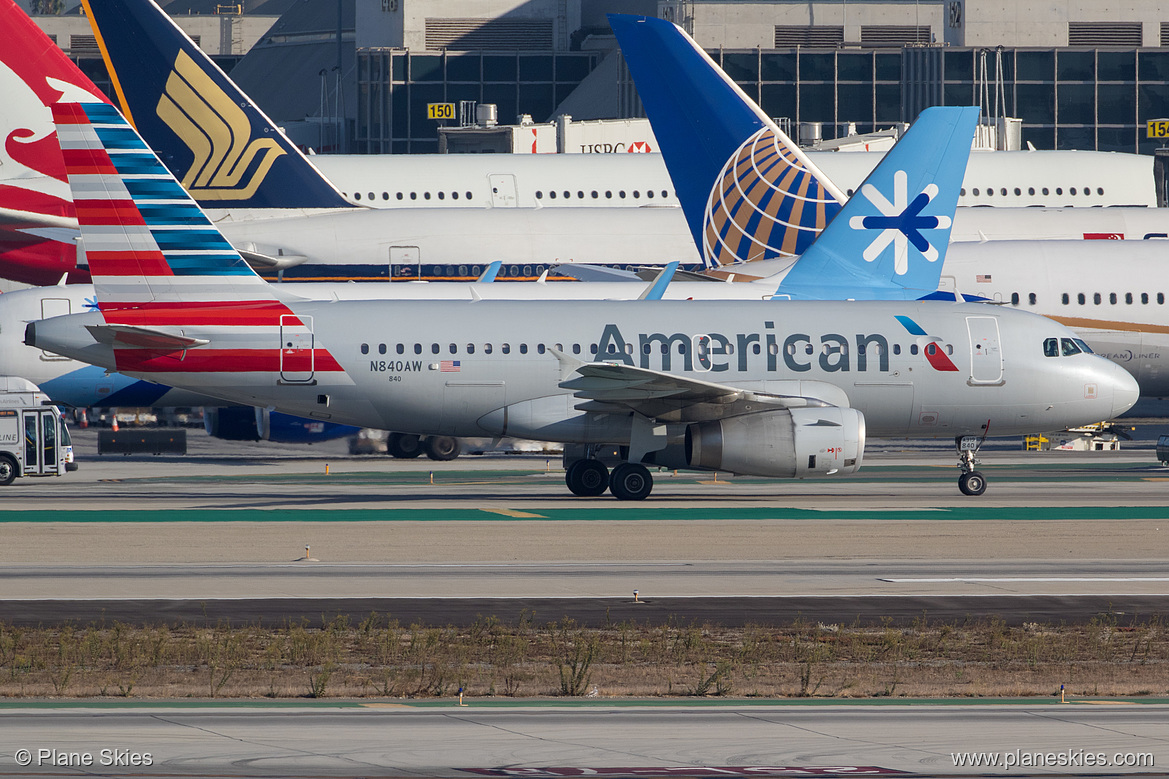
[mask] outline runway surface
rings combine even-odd
[[[640,504],[569,496],[556,456],[464,457],[451,463],[346,456],[335,442],[328,449],[221,442],[191,434],[192,454],[186,458],[98,457],[92,429],[76,436],[81,470],[58,479],[24,479],[4,489],[0,618],[25,624],[106,617],[133,621],[202,619],[205,614],[242,621],[319,616],[322,610],[373,610],[460,624],[490,609],[505,617],[535,603],[553,619],[568,615],[592,624],[618,614],[644,620],[721,617],[728,624],[787,620],[794,614],[845,622],[860,614],[910,620],[924,613],[950,620],[994,612],[1014,621],[1087,619],[1101,613],[1145,614],[1169,612],[1169,473],[1147,449],[1096,453],[995,451],[984,454],[990,487],[980,499],[959,495],[951,455],[943,444],[887,444],[872,453],[858,479],[793,481],[659,472],[654,496]]]
[[[32,775],[223,776],[563,776],[594,772],[629,776],[782,775],[851,774],[847,767],[869,767],[861,774],[905,772],[924,775],[984,774],[1004,771],[955,766],[957,753],[990,754],[1002,761],[1037,754],[1066,754],[1068,760],[1105,759],[1099,770],[1075,765],[1038,770],[1016,767],[1010,775],[1154,773],[1169,762],[1169,705],[1060,705],[1058,701],[1000,705],[755,705],[745,702],[714,706],[515,705],[458,707],[449,701],[428,707],[289,706],[113,708],[0,708],[0,776]],[[39,770],[21,770],[14,759],[21,749],[30,750],[34,761],[40,749],[89,755],[99,762],[103,748],[150,755],[151,766],[79,770],[42,765]],[[698,772],[700,766],[740,767],[738,771]],[[789,769],[769,773],[767,767]]]

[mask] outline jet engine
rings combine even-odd
[[[688,425],[685,435],[685,456],[690,468],[727,471],[737,474],[787,478],[799,478],[851,474],[860,469],[865,441],[865,424],[863,415],[855,409],[844,407],[801,408],[740,416]]]
[[[225,440],[246,441],[257,441],[264,440],[279,443],[310,443],[327,441],[355,434],[359,428],[318,420],[312,420],[270,411],[266,409],[241,406],[204,409],[204,426],[210,436]]]

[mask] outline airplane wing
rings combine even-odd
[[[152,328],[124,325],[87,325],[87,329],[98,343],[120,346],[124,348],[161,349],[170,349],[178,351],[201,346],[208,344],[208,340],[189,337]]]
[[[575,396],[584,402],[575,407],[580,410],[601,412],[632,411],[662,423],[708,421],[746,414],[794,408],[823,408],[835,405],[815,398],[769,394],[618,363],[579,363],[572,369],[575,375],[561,382],[558,386],[574,391]],[[567,355],[555,354],[561,361],[572,360]]]

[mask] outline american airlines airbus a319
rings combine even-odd
[[[54,116],[95,281],[100,312],[49,319],[29,325],[27,343],[143,378],[312,418],[404,431],[517,436],[581,444],[585,455],[568,464],[566,483],[575,494],[645,499],[653,487],[647,464],[782,477],[843,476],[860,468],[866,435],[981,436],[1056,429],[1110,417],[1129,408],[1138,396],[1135,381],[1118,366],[1088,353],[1046,356],[1045,341],[1075,338],[1065,327],[1027,313],[945,302],[768,302],[725,304],[692,301],[509,303],[476,302],[306,301],[281,292],[255,275],[116,111],[106,104],[58,104]],[[959,481],[963,493],[980,494],[987,486],[970,455]],[[621,446],[626,460],[609,472],[592,453],[605,444]],[[891,246],[873,260],[894,275],[900,246]]]

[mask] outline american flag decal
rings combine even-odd
[[[461,361],[457,360],[446,360],[440,362],[440,372],[460,372]]]
[[[976,276],[976,283],[992,283],[992,276],[989,274],[980,274]]]

